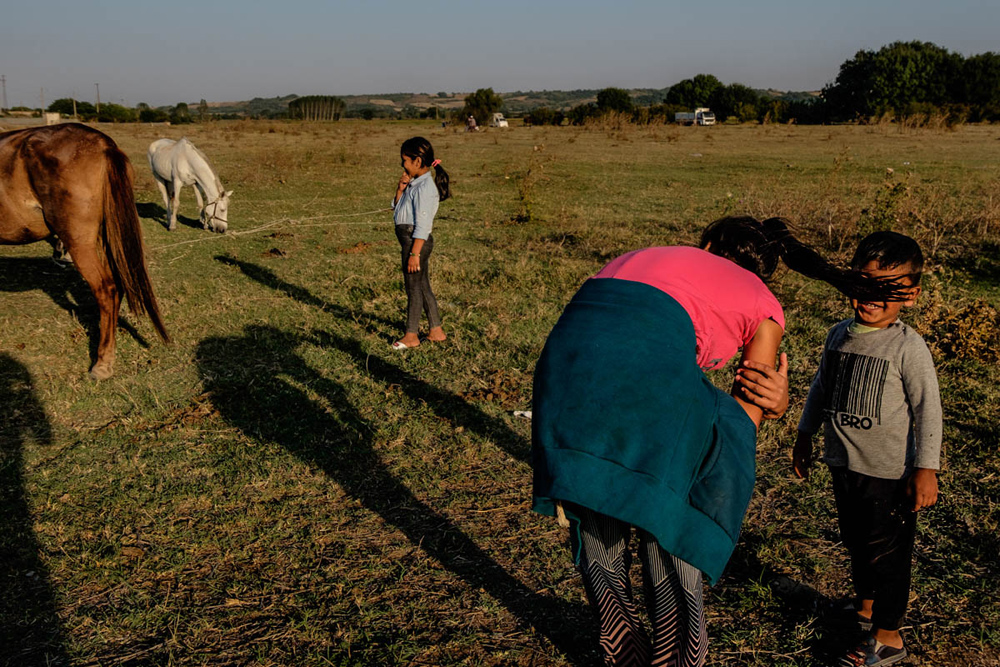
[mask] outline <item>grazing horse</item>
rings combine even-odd
[[[180,191],[183,186],[194,186],[203,228],[222,233],[226,231],[228,224],[228,206],[232,191],[225,191],[219,178],[210,165],[205,155],[186,138],[178,140],[160,139],[151,143],[148,149],[149,163],[168,212],[169,223],[168,230],[173,231],[176,227]]]
[[[77,269],[92,291],[99,307],[100,322],[97,358],[89,373],[97,380],[112,376],[116,347],[116,329],[122,294],[135,314],[148,316],[161,337],[168,340],[145,264],[142,236],[133,193],[133,170],[127,157],[107,135],[81,124],[61,124],[0,133],[0,244],[27,244],[57,235],[72,256]]]

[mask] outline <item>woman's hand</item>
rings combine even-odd
[[[762,410],[764,419],[777,419],[783,416],[788,406],[788,363],[786,353],[781,353],[777,370],[764,363],[744,358],[737,370],[735,381],[740,388],[744,399]]]
[[[407,272],[412,274],[413,273],[418,273],[420,270],[420,262],[419,255],[412,255],[408,258],[407,267]]]

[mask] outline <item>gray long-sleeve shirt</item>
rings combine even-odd
[[[942,434],[942,411],[938,385],[931,355],[924,341],[914,330],[898,320],[881,330],[858,333],[849,330],[852,319],[836,324],[828,334],[819,368],[811,387],[798,429],[813,435],[823,423],[825,435],[824,459],[830,466],[845,466],[858,473],[885,479],[899,479],[908,475],[915,468],[939,469]]]

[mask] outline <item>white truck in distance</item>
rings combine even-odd
[[[706,126],[715,124],[715,115],[709,108],[696,108],[694,112],[679,112],[675,113],[675,122],[687,125],[695,125]]]

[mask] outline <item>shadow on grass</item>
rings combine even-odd
[[[141,218],[154,220],[165,228],[169,226],[169,221],[167,211],[163,206],[150,202],[145,203],[137,203],[136,208],[138,213]],[[177,219],[179,224],[199,230],[203,230],[203,225],[199,219],[194,219],[178,214]]]
[[[91,364],[96,361],[100,337],[100,316],[97,303],[89,287],[72,264],[61,265],[47,258],[0,258],[0,292],[22,292],[42,290],[51,298],[56,305],[65,310],[79,322],[86,332],[89,342],[89,352]],[[118,327],[124,330],[144,348],[150,347],[147,340],[124,318],[118,317]]]
[[[314,295],[306,289],[281,279],[268,269],[252,263],[242,261],[228,255],[218,255],[213,258],[224,264],[237,268],[248,277],[265,286],[283,293],[287,296],[307,305],[313,306],[343,319],[348,319],[364,326],[376,324],[393,329],[398,329],[402,322],[393,322],[379,316],[366,313],[357,313],[345,307],[333,304]]]
[[[296,351],[300,344],[327,344],[346,350],[360,361],[362,354],[355,344],[335,336],[313,339],[265,326],[249,326],[241,336],[208,338],[199,344],[196,357],[203,384],[223,417],[243,432],[281,445],[308,465],[319,467],[345,491],[473,589],[483,589],[522,624],[533,628],[577,664],[591,663],[596,640],[586,635],[594,633],[591,610],[554,597],[537,594],[501,567],[451,520],[415,496],[402,481],[394,477],[375,450],[372,435],[378,427],[365,419],[352,404],[346,389],[309,366]],[[470,428],[484,429],[486,417],[462,410],[452,399],[379,359],[368,358],[369,369],[374,362],[376,377],[384,381],[408,382],[414,392],[423,392],[430,405],[437,394],[456,419],[471,418]],[[312,401],[302,388],[315,392],[322,402]]]
[[[729,595],[743,595],[748,582],[756,582],[767,587],[776,600],[780,618],[769,620],[778,628],[782,637],[791,638],[799,636],[801,628],[815,626],[816,630],[804,644],[808,654],[826,664],[834,664],[860,635],[852,613],[844,612],[842,606],[848,603],[847,599],[833,600],[807,584],[795,580],[776,571],[758,558],[758,550],[763,547],[763,538],[745,530],[741,535],[739,544],[727,567],[724,581],[718,594],[727,595],[726,589],[730,589]],[[796,650],[803,647],[782,646],[783,650]]]
[[[33,531],[33,523],[25,493],[22,475],[22,450],[26,443],[35,442],[45,445],[52,443],[51,427],[46,415],[34,392],[31,376],[22,364],[6,354],[0,354],[0,665],[68,665],[64,647],[63,633],[45,566],[38,556],[40,548]]]
[[[530,448],[527,442],[502,422],[491,417],[478,408],[456,395],[431,385],[398,367],[366,352],[357,340],[347,339],[325,331],[315,330],[313,334],[316,344],[338,349],[349,354],[358,366],[377,380],[388,385],[397,385],[412,399],[425,402],[437,415],[484,437],[491,438],[508,454],[525,463],[530,462]],[[281,292],[298,301],[363,325],[367,322],[392,327],[397,324],[373,315],[355,313],[344,307],[332,304],[314,295],[306,289],[282,280],[268,269],[221,254],[216,260],[239,269],[250,278],[266,286]]]

